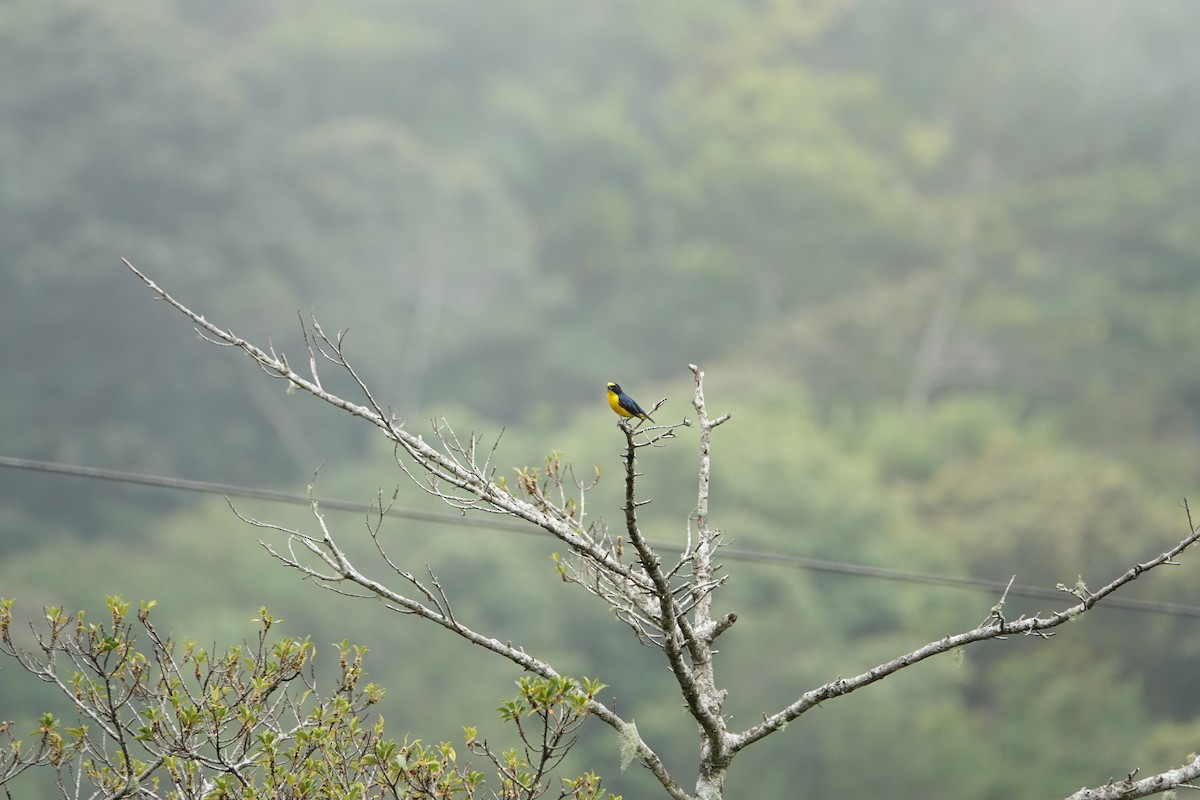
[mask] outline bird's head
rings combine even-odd
[[[607,382],[607,389],[612,392],[620,394],[621,390],[620,386],[614,382]]]

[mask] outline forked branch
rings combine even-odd
[[[475,437],[465,445],[444,422],[435,424],[434,434],[442,446],[440,450],[405,429],[403,422],[382,407],[343,352],[344,330],[331,339],[316,322],[303,330],[309,353],[310,374],[303,375],[293,370],[287,358],[272,348],[265,350],[220,327],[186,307],[124,259],[125,265],[160,298],[191,320],[202,337],[213,343],[242,350],[267,373],[377,427],[396,445],[399,465],[420,487],[459,508],[473,508],[519,518],[549,533],[612,586],[623,586],[631,597],[653,593],[655,584],[645,572],[621,561],[594,529],[584,528],[570,509],[560,507],[538,491],[533,493],[535,502],[525,501],[493,479],[490,458],[479,465]],[[321,532],[318,536],[242,516],[243,521],[260,528],[277,531],[287,537],[286,553],[265,545],[274,557],[331,590],[356,595],[355,588],[382,599],[394,610],[419,616],[545,679],[562,677],[549,663],[528,654],[523,648],[476,631],[454,616],[436,578],[431,576],[431,587],[391,565],[424,599],[412,597],[361,571],[339,545],[314,500],[311,508]],[[615,729],[624,740],[633,742],[634,757],[647,767],[674,800],[686,800],[690,797],[632,725],[593,697],[586,700],[587,711]],[[365,405],[350,401],[324,389],[317,373],[318,356],[346,371],[365,398]],[[454,487],[461,495],[445,491],[442,486]]]
[[[1200,539],[1200,534],[1192,520],[1190,510],[1185,500],[1184,505],[1190,533],[1173,547],[1147,562],[1136,564],[1121,575],[1093,593],[1086,593],[1078,603],[1051,614],[1007,620],[999,613],[993,613],[977,628],[942,638],[877,666],[852,678],[836,680],[805,693],[785,708],[764,718],[762,722],[732,737],[732,749],[737,751],[783,728],[790,722],[826,700],[848,694],[931,657],[977,642],[1017,635],[1050,636],[1054,628],[1087,612],[1104,599],[1156,567],[1177,563],[1175,559]]]

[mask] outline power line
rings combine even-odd
[[[0,467],[4,467],[103,480],[120,483],[148,486],[209,494],[265,500],[287,504],[309,505],[310,499],[307,495],[209,482],[150,475],[139,473],[0,456]],[[522,532],[528,531],[528,526],[497,520],[476,519],[452,514],[393,508],[388,514],[410,519],[471,527],[483,527]],[[353,512],[369,512],[373,506],[365,503],[316,498],[322,508]]]
[[[143,474],[132,472],[0,456],[1,467],[193,492],[263,500],[288,504],[310,505],[310,498],[302,494]],[[970,589],[1000,595],[1008,586],[1007,582],[939,575],[733,548],[722,548],[720,554],[724,559],[769,564],[813,571],[905,582]],[[478,519],[455,514],[391,507],[388,516],[447,525],[490,529],[536,535],[537,529],[525,524],[485,518]],[[1200,618],[1200,607],[1111,596],[1100,607]],[[1010,595],[1049,599],[1063,599],[1062,591],[1027,585],[1014,585],[1007,589]],[[349,512],[369,513],[375,506],[359,502],[315,498],[321,508]],[[679,544],[651,540],[650,544],[658,550],[681,551]]]
[[[721,549],[720,554],[731,559],[788,566],[816,571],[909,582],[979,590],[1001,595],[1008,586],[1007,582],[913,572],[873,566],[820,560],[793,556],[732,549]],[[1097,607],[1105,607],[1200,618],[1200,607],[1178,604],[1118,597],[1108,597]],[[1013,584],[1007,594],[1029,597],[1062,600],[1065,593],[1060,590],[1027,585]]]

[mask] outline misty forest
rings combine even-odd
[[[51,629],[106,631],[96,646],[122,653],[121,624],[147,653],[158,636],[214,654],[291,636],[318,684],[362,692],[339,725],[382,726],[430,769],[480,769],[485,785],[448,784],[444,797],[537,797],[496,777],[522,747],[521,709],[559,731],[553,772],[536,776],[547,798],[873,797],[978,800],[1059,796],[1200,763],[1200,558],[1187,549],[1091,605],[1094,592],[1196,535],[1184,502],[1200,500],[1200,6],[1183,0],[688,2],[129,0],[13,1],[0,6],[0,594],[0,778],[8,797],[432,797],[415,791],[229,788],[212,774],[188,790],[167,758],[157,786],[87,781],[88,767],[42,764],[5,778],[15,740],[27,755],[49,739],[48,711],[65,742],[81,722],[65,691],[21,664]],[[440,627],[385,594],[321,580],[287,559],[325,525],[356,564],[393,558],[427,606],[454,609]],[[1080,603],[1089,612],[1051,629],[976,637],[787,719],[770,717],[803,696],[955,634],[1045,618]],[[707,642],[724,705],[711,714],[677,676],[703,662],[687,617],[717,620]],[[350,413],[221,335],[282,355],[300,378],[325,354],[342,353],[354,372],[322,360],[320,390],[364,406]],[[477,499],[445,499],[456,468],[421,449],[448,443],[479,451],[491,484],[452,483]],[[663,584],[648,548],[696,579],[674,610],[638,605]],[[774,728],[706,784],[706,752],[765,721]],[[608,409],[605,383],[616,381],[655,417],[634,427]],[[540,670],[525,654],[578,681],[529,689]],[[443,482],[422,488],[413,460]],[[482,648],[455,625],[493,637]]]

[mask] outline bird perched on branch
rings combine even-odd
[[[639,404],[623,391],[617,383],[608,381],[607,386],[608,402],[613,411],[620,416],[626,418],[637,418],[653,422],[652,418],[645,412]]]

